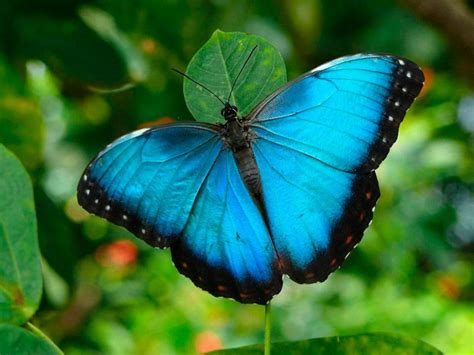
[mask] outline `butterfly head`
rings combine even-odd
[[[224,107],[221,111],[221,115],[223,116],[226,121],[232,121],[236,120],[238,115],[238,111],[237,107],[232,105],[228,102],[226,102]]]

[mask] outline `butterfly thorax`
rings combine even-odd
[[[221,114],[227,122],[222,125],[223,130],[222,132],[222,136],[224,140],[231,149],[235,152],[245,149],[250,147],[250,138],[249,129],[245,122],[238,114],[238,108],[228,103],[226,103],[225,107],[221,110]]]
[[[222,126],[223,129],[221,135],[223,139],[233,152],[241,175],[253,197],[259,200],[261,192],[261,184],[258,169],[253,152],[251,148],[251,143],[253,135],[246,121],[240,117],[239,117],[237,108],[227,103],[221,112],[226,121]]]

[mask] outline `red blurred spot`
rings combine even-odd
[[[172,118],[168,117],[163,117],[159,119],[154,121],[150,121],[143,123],[139,125],[139,128],[147,128],[165,124],[167,124],[175,122],[176,121]]]
[[[452,299],[456,299],[459,297],[460,293],[460,287],[458,281],[453,277],[449,275],[443,275],[438,277],[437,281],[437,285],[442,295],[443,295],[448,298]]]
[[[128,240],[120,240],[111,243],[100,246],[97,250],[95,254],[96,259],[101,265],[106,266],[117,266],[121,267],[128,266],[136,262],[137,256],[137,248],[134,243]]]
[[[195,348],[197,353],[204,353],[216,350],[222,349],[222,343],[220,337],[216,334],[210,331],[206,331],[198,334],[195,340]]]
[[[157,48],[157,42],[151,38],[145,38],[140,42],[140,46],[144,52],[148,54],[152,54],[156,52]]]
[[[434,77],[435,75],[433,70],[429,68],[425,67],[426,68],[422,68],[425,78],[425,81],[421,91],[419,95],[419,97],[421,97],[425,95],[431,87],[433,83]]]

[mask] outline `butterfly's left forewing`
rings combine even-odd
[[[305,283],[323,280],[342,263],[349,252],[360,240],[364,231],[372,219],[373,209],[379,196],[378,184],[374,171],[385,157],[397,137],[398,129],[406,111],[420,91],[423,81],[423,74],[416,64],[404,59],[391,56],[369,54],[352,56],[339,59],[318,68],[287,85],[260,104],[249,117],[250,125],[256,136],[252,146],[261,177],[262,197],[269,223],[270,231],[284,271],[296,282]]]

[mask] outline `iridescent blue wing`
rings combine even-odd
[[[325,280],[331,271],[335,270],[342,262],[347,254],[361,238],[364,231],[372,217],[372,210],[379,195],[378,185],[375,173],[357,175],[331,168],[308,155],[296,152],[264,139],[257,139],[253,146],[262,184],[262,195],[274,244],[279,256],[283,272],[299,283],[309,283]]]
[[[78,202],[87,210],[126,228],[153,246],[164,247],[171,246],[173,259],[179,271],[190,278],[198,286],[217,296],[231,297],[245,303],[264,303],[281,290],[282,283],[276,256],[268,230],[254,201],[245,187],[231,152],[224,144],[214,125],[193,123],[189,124],[175,124],[134,132],[115,141],[95,158],[85,170],[78,187]]]
[[[373,170],[378,167],[397,137],[398,129],[406,111],[420,91],[424,78],[421,70],[413,62],[392,56],[376,55],[356,55],[339,59],[317,68],[287,85],[260,104],[248,118],[253,131],[257,136],[252,145],[262,181],[262,194],[272,237],[285,272],[296,282],[307,283],[323,280],[342,263],[349,252],[360,240],[372,217],[372,211],[379,196],[378,184]]]
[[[399,126],[407,110],[420,91],[424,80],[423,73],[417,65],[408,60],[386,55],[369,55],[361,54],[338,59],[319,67],[290,83],[262,102],[249,116],[261,138],[274,141],[294,150],[310,155],[324,163],[337,169],[352,172],[368,172],[378,167],[397,138]]]
[[[195,284],[216,296],[230,297],[244,303],[257,303],[264,304],[280,291],[282,286],[281,274],[279,270],[277,256],[266,225],[256,204],[245,186],[232,153],[229,149],[223,149],[198,195],[182,237],[171,246],[174,263],[180,272],[192,279]]]
[[[212,125],[192,123],[188,124],[175,124],[137,131],[123,136],[111,144],[94,159],[85,170],[78,187],[78,201],[85,209],[114,223],[123,226],[150,244],[162,248],[168,246],[182,233],[199,190],[216,160],[223,145],[219,136]]]

